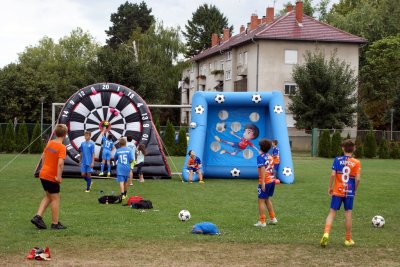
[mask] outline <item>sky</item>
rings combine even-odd
[[[117,12],[119,6],[127,0],[0,0],[0,4],[2,11],[2,16],[0,24],[0,68],[10,63],[17,62],[18,54],[23,52],[27,46],[36,46],[40,40],[45,36],[49,37],[56,41],[70,34],[72,30],[79,27],[88,32],[100,43],[104,45],[107,38],[105,31],[111,26],[110,15]],[[152,13],[158,21],[162,21],[165,26],[180,27],[184,30],[184,25],[192,18],[192,14],[201,5],[206,3],[215,5],[228,18],[229,24],[234,25],[234,35],[238,32],[240,26],[249,22],[251,14],[255,12],[260,18],[264,15],[267,7],[275,7],[275,11],[281,10],[289,0],[217,0],[210,1],[200,0],[146,0],[147,7],[152,8]],[[141,0],[130,0],[131,3],[140,3]],[[330,0],[331,4],[340,0]],[[314,5],[320,0],[313,0]]]

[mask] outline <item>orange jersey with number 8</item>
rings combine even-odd
[[[354,197],[355,189],[355,176],[360,173],[361,168],[360,161],[352,157],[347,156],[335,157],[332,167],[332,170],[336,171],[336,176],[333,191],[333,195],[341,197]]]

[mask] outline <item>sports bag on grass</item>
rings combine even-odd
[[[127,202],[127,205],[131,206],[132,204],[140,202],[143,198],[144,197],[138,196],[133,196],[129,197],[129,198]]]
[[[132,203],[131,208],[140,209],[152,209],[153,207],[152,202],[149,200],[140,200],[140,201],[136,203]]]
[[[122,200],[120,196],[110,195],[105,195],[107,196],[103,196],[98,199],[99,204],[117,204],[122,202]]]

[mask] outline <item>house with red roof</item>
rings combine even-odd
[[[279,17],[274,17],[274,7],[267,7],[265,15],[260,19],[257,14],[252,15],[246,27],[242,25],[238,34],[232,36],[228,29],[224,29],[223,36],[212,35],[211,47],[199,53],[191,58],[191,68],[184,70],[182,74],[182,104],[191,104],[191,97],[197,91],[209,91],[232,92],[250,91],[254,92],[280,90],[284,95],[286,104],[290,101],[288,97],[296,88],[292,75],[293,66],[304,63],[304,55],[306,51],[322,51],[328,59],[333,52],[336,57],[350,65],[356,76],[359,72],[359,48],[368,41],[303,14],[303,2],[298,0],[295,7],[289,5],[285,14]],[[293,116],[288,111],[286,106],[287,123],[290,130],[295,131]],[[190,108],[182,111],[181,123],[190,123]],[[306,149],[304,146],[297,149]]]

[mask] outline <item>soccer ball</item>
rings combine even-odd
[[[194,129],[194,128],[198,127],[197,126],[196,122],[191,122],[190,124],[190,128]]]
[[[240,175],[240,170],[236,168],[234,168],[229,172],[231,172],[231,176],[234,177],[239,177]]]
[[[220,104],[224,102],[225,98],[224,100],[224,96],[225,95],[220,94],[216,95],[215,100],[215,101]]]
[[[252,96],[252,101],[255,103],[259,103],[262,99],[260,94],[255,94],[253,95]]]
[[[275,106],[274,107],[274,113],[275,113],[279,114],[283,112],[283,110],[282,106],[278,105],[277,105]]]
[[[198,114],[202,114],[204,112],[204,108],[200,105],[199,105],[195,107],[195,113]]]
[[[382,216],[378,215],[377,215],[372,218],[372,225],[377,228],[379,228],[383,227],[385,223],[385,220]]]
[[[183,222],[188,221],[191,217],[190,212],[187,210],[181,210],[178,215],[179,220],[181,220]]]
[[[293,173],[291,168],[287,167],[284,167],[283,172],[282,170],[283,175],[288,176],[292,175],[292,173]]]

